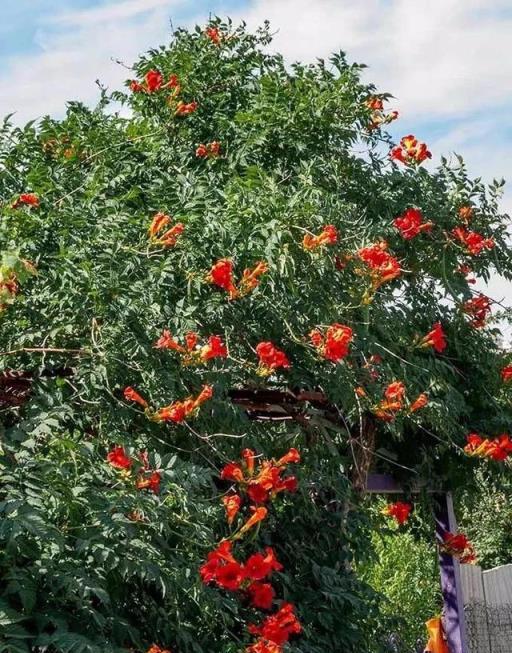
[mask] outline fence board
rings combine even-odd
[[[475,565],[461,565],[461,578],[463,591],[465,618],[468,636],[468,646],[470,653],[512,653],[512,564],[485,571]]]

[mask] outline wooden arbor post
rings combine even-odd
[[[441,587],[443,599],[443,624],[450,651],[450,653],[469,653],[464,614],[464,605],[459,561],[449,554],[439,552],[439,563]],[[457,528],[451,493],[435,493],[434,502],[436,535],[438,542],[442,542],[445,531],[456,532]],[[379,474],[368,475],[366,491],[371,493],[392,494],[400,494],[404,491],[392,476]]]

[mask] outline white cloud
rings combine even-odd
[[[369,77],[397,97],[404,114],[419,118],[466,114],[482,108],[508,103],[512,92],[512,58],[509,53],[510,35],[512,31],[512,15],[506,14],[511,5],[503,0],[374,0],[254,0],[250,10],[243,13],[251,25],[258,24],[268,17],[273,27],[280,29],[275,38],[275,47],[293,60],[311,60],[341,48],[348,52],[350,59],[370,64]]]
[[[171,32],[170,19],[171,11],[178,9],[183,0],[125,0],[102,7],[54,16],[47,22],[39,26],[36,39],[39,50],[34,53],[15,56],[4,65],[0,77],[0,86],[10,91],[0,96],[0,116],[16,111],[15,120],[20,123],[46,114],[61,115],[67,100],[74,99],[93,104],[99,95],[95,83],[96,78],[111,88],[119,87],[129,74],[127,70],[114,62],[113,58],[121,59],[131,65],[141,52],[160,43],[168,41]]]
[[[169,0],[126,0],[126,1],[81,11],[68,12],[57,15],[51,18],[49,22],[60,25],[73,26],[79,26],[96,25],[102,22],[127,19],[152,10],[159,7],[165,7],[169,9],[170,4]]]

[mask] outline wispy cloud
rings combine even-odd
[[[84,27],[112,21],[125,20],[153,10],[159,8],[166,8],[168,11],[173,6],[183,4],[178,0],[125,0],[125,1],[80,11],[74,11],[58,14],[48,20],[49,22],[64,26],[73,26]]]
[[[10,58],[1,68],[0,79],[1,87],[10,91],[0,96],[0,115],[16,112],[15,120],[20,123],[46,114],[61,115],[68,100],[73,99],[93,104],[98,97],[97,80],[112,88],[118,87],[128,75],[126,70],[113,61],[118,58],[131,64],[141,52],[157,44],[168,41],[171,32],[170,17],[183,4],[182,0],[125,0],[121,2],[112,2],[107,5],[74,12],[66,11],[43,20],[39,23],[36,37],[38,51]]]
[[[510,2],[503,0],[366,0],[314,0],[255,0],[244,14],[253,25],[269,17],[273,26],[279,28],[275,41],[276,47],[291,59],[311,60],[341,48],[347,51],[351,59],[370,64],[369,76],[397,97],[404,112],[419,119],[423,117],[465,115],[481,109],[509,103],[512,90],[512,58],[509,54],[510,35],[512,31],[512,16]]]

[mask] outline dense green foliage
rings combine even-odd
[[[441,602],[437,551],[433,541],[428,539],[428,532],[432,530],[431,517],[427,511],[421,522],[416,516],[406,532],[402,527],[392,526],[388,529],[374,532],[372,536],[374,559],[361,565],[358,571],[362,578],[386,599],[381,605],[382,614],[388,616],[392,632],[395,636],[396,644],[400,651],[413,652],[416,648],[418,642],[425,642],[425,622],[438,613]]]
[[[227,487],[218,481],[218,469],[246,446],[275,457],[294,445],[302,452],[298,493],[275,504],[259,541],[243,544],[248,552],[272,542],[285,568],[276,581],[279,596],[295,603],[305,631],[289,648],[300,653],[377,651],[381,635],[377,595],[353,573],[351,564],[370,550],[369,523],[350,490],[351,442],[356,439],[388,382],[403,379],[410,399],[428,391],[430,405],[412,416],[404,411],[392,423],[377,422],[377,459],[382,468],[430,478],[434,483],[461,484],[470,465],[461,448],[468,429],[495,434],[511,426],[510,406],[498,372],[504,363],[493,328],[474,329],[460,307],[472,290],[457,269],[469,256],[446,234],[458,224],[458,207],[475,206],[474,227],[497,240],[496,248],[470,260],[475,273],[487,279],[492,267],[511,279],[512,261],[498,202],[500,183],[487,188],[468,178],[463,164],[431,172],[389,163],[389,138],[380,130],[368,131],[370,113],[364,101],[376,91],[360,81],[360,68],[338,53],[327,63],[286,68],[281,58],[263,52],[269,38],[266,28],[252,36],[239,27],[217,46],[200,31],[177,31],[170,46],[151,51],[134,66],[139,79],[151,68],[178,75],[184,102],[198,101],[197,112],[177,117],[162,94],[115,93],[113,99],[130,107],[130,118],[115,114],[106,94],[94,110],[70,102],[64,120],[46,119],[19,129],[6,121],[0,134],[0,249],[36,265],[37,275],[24,279],[14,302],[0,314],[1,370],[28,371],[34,380],[27,404],[3,409],[0,470],[0,652],[25,653],[31,650],[83,653],[139,651],[156,641],[178,653],[236,653],[248,643],[245,623],[259,618],[232,596],[201,585],[197,569],[213,546],[229,533],[219,499]],[[255,423],[226,397],[229,389],[244,387],[323,391],[344,417],[337,425],[309,405],[301,421]],[[364,302],[370,284],[351,261],[340,271],[332,254],[348,255],[385,237],[402,266],[402,276],[381,287],[370,304]],[[179,355],[152,346],[165,327],[180,338],[188,331],[222,335],[229,347],[229,358],[198,367],[182,366]],[[197,393],[205,382],[214,385],[214,396],[190,423],[172,425],[150,422],[141,410],[123,399],[122,388],[131,385],[158,407]],[[147,448],[151,465],[163,473],[161,494],[142,492],[105,462],[108,450],[120,444],[133,454]],[[236,276],[263,259],[270,268],[252,294],[234,301],[204,280],[214,261],[232,257]],[[338,365],[320,359],[306,337],[313,328],[335,322],[351,325],[355,334],[349,357]],[[186,227],[175,248],[149,247],[147,229],[156,211],[169,213]],[[256,375],[255,345],[269,339],[286,351],[292,366],[265,379]],[[417,206],[436,224],[432,232],[406,242],[391,222],[409,206]],[[318,234],[326,223],[336,225],[341,238],[329,251],[308,252],[301,246],[304,233]],[[441,319],[449,345],[442,355],[413,345]],[[216,140],[221,142],[221,156],[205,160],[195,156],[197,145]],[[11,207],[18,194],[30,191],[41,197],[40,207]],[[372,354],[382,355],[378,380],[370,380],[365,363]],[[360,398],[353,389],[364,384],[368,396]],[[144,520],[129,519],[135,510]]]
[[[474,483],[460,489],[458,500],[458,517],[461,527],[475,544],[478,552],[478,563],[484,569],[489,569],[498,566],[512,563],[512,489],[509,478],[490,475],[484,470],[478,470]]]

